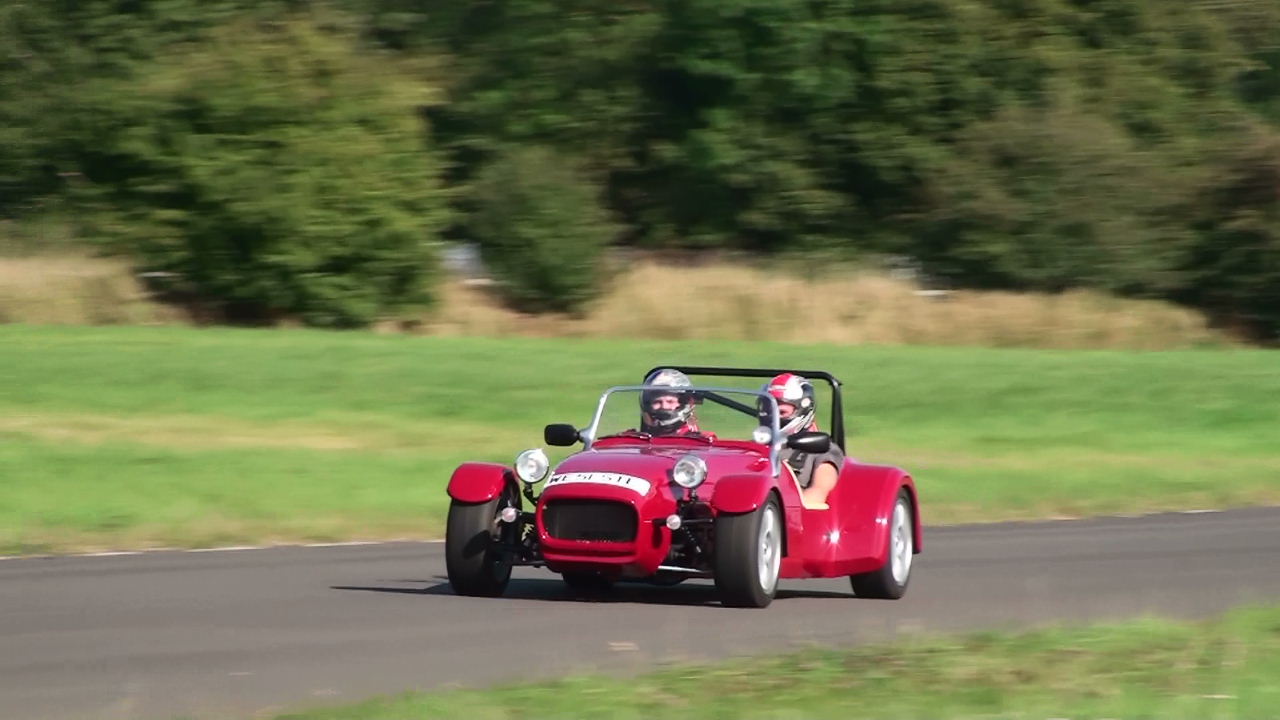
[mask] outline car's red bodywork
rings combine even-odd
[[[905,489],[911,501],[915,553],[924,547],[915,485],[910,475],[896,467],[866,464],[847,457],[825,510],[806,509],[802,506],[799,486],[785,466],[776,478],[772,475],[767,448],[750,442],[673,437],[646,439],[621,436],[604,438],[560,463],[537,501],[534,517],[541,562],[556,572],[593,571],[616,577],[644,578],[657,574],[672,549],[672,532],[664,523],[686,492],[671,482],[671,471],[678,458],[689,453],[701,457],[708,466],[707,481],[697,489],[697,497],[708,506],[711,517],[755,511],[773,492],[780,498],[785,525],[780,576],[786,578],[850,576],[883,567],[887,560],[891,519],[899,493]],[[635,511],[635,533],[627,540],[564,539],[552,536],[544,519],[547,506],[562,501],[621,503]],[[452,474],[447,491],[454,500],[468,504],[490,501],[516,480],[508,466],[485,463],[465,463]],[[630,487],[591,480],[604,474],[643,479],[649,487]],[[556,478],[583,478],[574,482],[556,482]]]
[[[507,466],[494,463],[476,462],[465,462],[456,468],[449,481],[447,488],[448,495],[454,500],[467,503],[478,503],[490,501],[501,493],[505,485],[515,481],[512,470]]]

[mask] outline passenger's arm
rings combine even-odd
[[[802,493],[802,501],[805,508],[812,509],[828,509],[827,498],[835,486],[839,475],[839,471],[836,465],[830,462],[822,462],[814,469],[812,482]]]

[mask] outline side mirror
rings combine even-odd
[[[826,433],[815,431],[806,431],[789,436],[787,440],[787,447],[808,454],[822,454],[828,452],[831,447],[831,437]]]
[[[544,440],[548,445],[555,446],[571,446],[578,442],[580,438],[579,432],[573,425],[567,424],[549,424],[544,429]]]

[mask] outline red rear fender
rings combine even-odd
[[[912,505],[912,512],[914,524],[914,530],[913,535],[915,552],[920,553],[923,549],[923,521],[920,514],[920,508],[919,501],[913,479],[909,476],[907,476],[903,485],[909,492]]]
[[[914,482],[910,475],[898,468],[886,468],[882,475],[878,493],[876,518],[877,536],[875,547],[887,547],[887,536],[898,494],[903,490],[907,491],[911,505],[913,520],[913,538],[916,553],[923,550],[923,532],[918,499]]]
[[[486,502],[498,496],[507,482],[513,481],[511,470],[506,466],[493,463],[467,462],[459,466],[452,475],[449,481],[447,490],[450,497],[457,501],[472,503]]]
[[[767,476],[754,474],[727,475],[716,481],[710,504],[717,512],[730,513],[743,513],[753,511],[763,505],[774,484]]]
[[[855,555],[883,559],[887,549],[887,538],[897,496],[904,488],[909,494],[913,512],[913,533],[917,552],[923,549],[923,535],[919,504],[914,482],[909,474],[897,467],[856,463],[848,463],[829,501],[841,511],[843,533],[854,540],[851,546],[859,548]]]

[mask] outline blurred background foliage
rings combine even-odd
[[[357,326],[431,300],[439,242],[477,241],[517,305],[536,310],[577,310],[599,291],[593,256],[608,245],[907,258],[948,286],[1057,291],[1081,287],[1187,303],[1260,340],[1280,337],[1280,2],[1251,0],[623,0],[614,3],[532,0],[14,0],[0,8],[0,213],[23,224],[56,212],[74,220],[81,238],[126,253],[182,294],[244,321],[292,316],[316,325]]]
[[[507,281],[507,295],[519,308],[534,311],[573,312],[596,296],[605,267],[602,254],[617,232],[598,200],[598,188],[579,175],[568,160],[547,149],[534,146],[520,146],[484,167],[473,184],[474,208],[466,214],[471,218],[469,234],[478,244],[485,267],[493,274]]]

